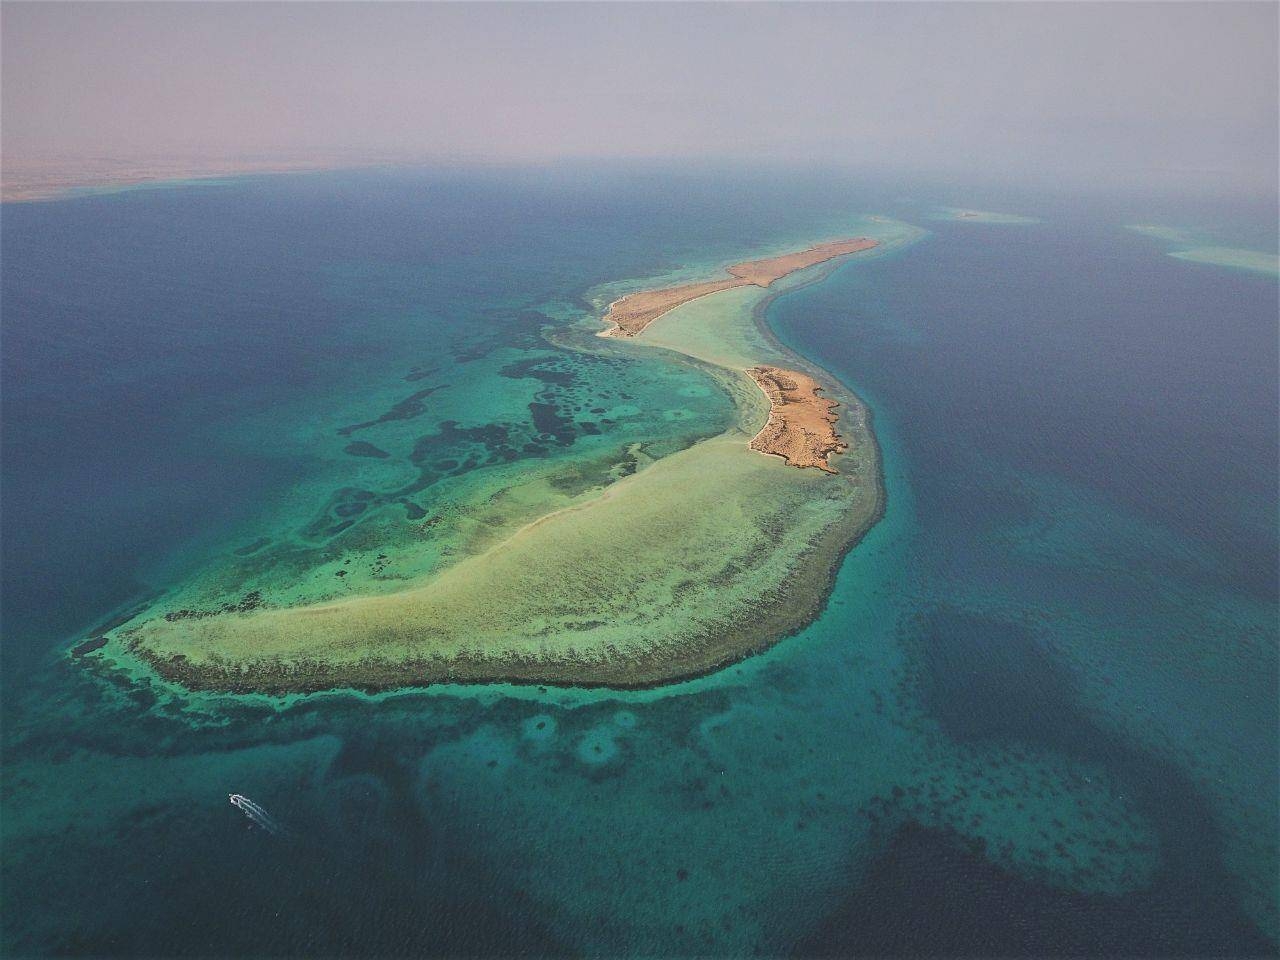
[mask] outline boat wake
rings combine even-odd
[[[229,803],[241,810],[252,823],[273,835],[280,836],[287,836],[289,831],[266,812],[259,804],[242,795],[233,793],[229,795]]]

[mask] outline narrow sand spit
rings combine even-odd
[[[835,430],[837,402],[818,396],[823,386],[805,374],[776,367],[758,366],[746,370],[770,400],[771,410],[767,423],[751,442],[752,449],[781,457],[796,468],[814,467],[833,474],[838,472],[827,462],[831,453],[846,451],[847,445]],[[611,303],[604,320],[614,325],[603,335],[633,339],[655,320],[682,304],[721,291],[749,285],[767,287],[785,276],[829,260],[875,247],[878,241],[868,238],[853,238],[819,244],[798,252],[732,265],[726,269],[733,279],[709,280],[631,294]]]
[[[760,260],[743,262],[726,268],[733,279],[710,280],[655,290],[636,292],[611,303],[604,319],[615,325],[606,335],[617,337],[634,337],[653,321],[683,303],[724,290],[747,285],[766,287],[789,274],[841,256],[869,249],[877,245],[877,241],[869,238],[855,238],[824,243],[800,251]]]

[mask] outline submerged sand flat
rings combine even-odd
[[[1280,256],[1263,251],[1215,246],[1199,246],[1169,252],[1169,256],[1179,259],[1259,273],[1273,277],[1280,276]]]
[[[731,430],[663,458],[566,507],[562,507],[398,592],[296,606],[253,605],[197,618],[166,618],[162,606],[114,634],[112,644],[169,679],[197,689],[277,693],[347,687],[385,689],[447,681],[509,681],[630,687],[667,682],[703,673],[769,646],[819,613],[838,559],[878,518],[884,505],[878,455],[865,406],[833,380],[774,343],[762,326],[763,310],[776,293],[764,287],[790,273],[876,244],[864,239],[814,246],[800,253],[738,265],[743,277],[667,311],[653,343],[695,359],[732,397],[740,415]],[[834,439],[833,405],[839,402],[844,440]],[[759,455],[752,438],[788,460]],[[819,382],[829,384],[834,398],[818,397]]]
[[[1176,259],[1263,274],[1273,277],[1280,276],[1280,256],[1266,251],[1226,246],[1204,242],[1188,231],[1177,228],[1153,224],[1129,224],[1125,228],[1171,245],[1173,249],[1167,251],[1167,255]]]
[[[609,332],[614,336],[634,337],[644,330],[651,322],[684,303],[725,290],[747,285],[767,287],[785,276],[829,260],[875,247],[878,241],[864,237],[828,242],[799,251],[770,258],[740,263],[728,267],[727,271],[734,279],[712,280],[634,293],[621,298],[610,305],[605,319],[616,326]]]
[[[838,472],[829,464],[829,457],[848,448],[836,431],[837,415],[834,411],[837,402],[819,395],[823,388],[816,380],[802,373],[768,366],[756,366],[748,371],[770,401],[771,408],[768,422],[750,443],[753,450],[782,457],[788,464],[798,467],[816,467],[828,473]]]

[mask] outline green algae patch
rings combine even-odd
[[[773,290],[730,290],[686,304],[658,321],[639,340],[607,348],[648,353],[659,347],[680,364],[695,364],[731,397],[738,415],[726,431],[637,468],[607,485],[580,490],[500,539],[477,528],[480,543],[401,589],[284,606],[224,607],[207,617],[155,616],[127,627],[116,639],[163,677],[193,689],[282,694],[344,687],[374,690],[448,682],[517,682],[628,688],[655,685],[704,674],[765,648],[807,624],[820,611],[839,559],[879,518],[884,507],[879,458],[866,407],[827,373],[807,364],[774,341],[762,323],[770,299],[831,272],[834,262],[797,276]],[[850,449],[831,458],[837,474],[795,468],[750,449],[749,442],[768,417],[769,404],[745,369],[768,360],[818,376],[840,406],[838,429]],[[674,394],[665,413],[680,414],[689,398]]]

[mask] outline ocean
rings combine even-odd
[[[1000,192],[952,184],[862,182],[842,173],[583,166],[282,174],[3,207],[2,399],[0,948],[5,956],[446,955],[1277,955],[1280,932],[1277,470],[1277,285],[1275,275],[1177,258],[1177,243],[1126,227],[1159,223],[1205,246],[1276,250],[1274,202]],[[823,614],[773,649],[704,678],[633,693],[497,685],[285,698],[191,696],[101,673],[66,652],[125,609],[200,574],[211,558],[295,540],[317,554],[362,509],[353,490],[413,487],[408,514],[483,496],[519,472],[592,462],[606,447],[645,442],[656,457],[723,430],[732,407],[703,374],[648,354],[606,365],[566,348],[555,331],[582,319],[601,286],[732,262],[784,243],[826,240],[865,214],[894,218],[928,232],[903,250],[850,262],[772,301],[765,319],[779,340],[856,391],[873,409],[889,500],[885,517],[842,562]],[[486,429],[512,434],[548,411],[554,443],[493,444]],[[226,799],[248,795],[280,826],[266,831]],[[945,208],[1002,210],[1031,222],[956,217]]]

